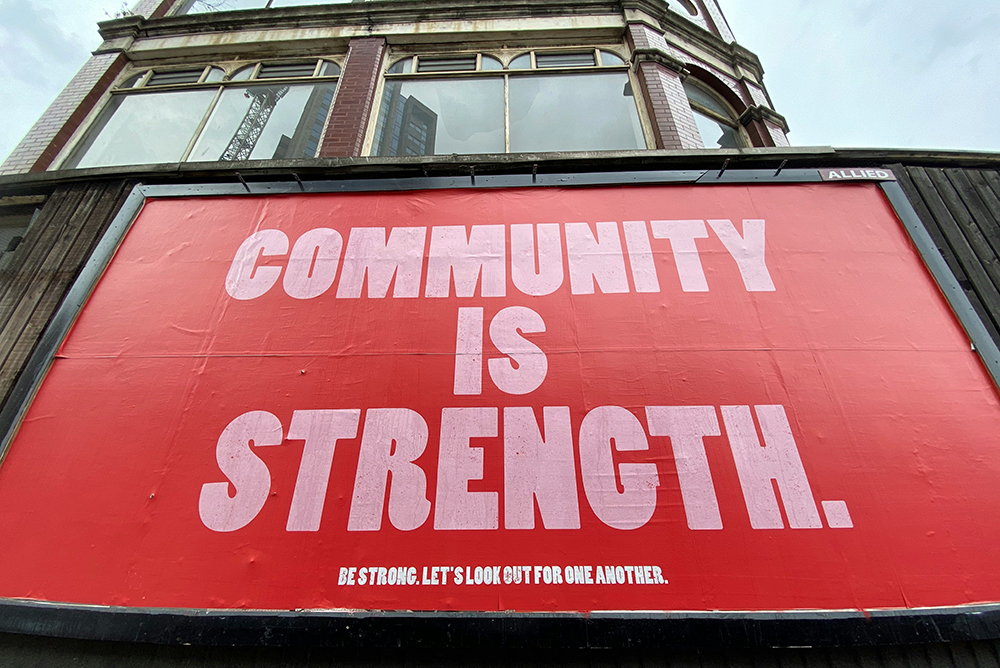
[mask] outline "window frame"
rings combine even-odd
[[[753,145],[745,129],[739,121],[739,116],[731,104],[715,91],[706,83],[692,76],[684,78],[684,84],[693,86],[713,99],[729,112],[729,117],[724,116],[716,111],[705,106],[690,97],[685,89],[685,96],[693,112],[698,113],[710,119],[733,129],[740,141],[740,148],[751,148]],[[710,147],[703,145],[706,139],[702,138],[703,149],[714,149],[717,147]]]
[[[376,102],[373,106],[362,154],[371,157],[387,157],[374,154],[384,88],[390,81],[417,81],[427,79],[473,78],[502,77],[504,82],[504,154],[510,154],[510,106],[509,83],[511,77],[563,74],[601,73],[617,71],[626,73],[632,90],[642,135],[643,145],[631,150],[647,150],[655,146],[651,122],[644,104],[637,93],[640,89],[628,52],[621,44],[596,44],[512,49],[508,48],[452,51],[414,51],[394,50],[384,62],[376,93]],[[476,70],[418,72],[420,58],[458,58],[476,56]],[[536,54],[571,54],[593,52],[595,65],[583,66],[537,67]],[[514,59],[524,55],[530,55],[530,68],[508,69]],[[388,70],[407,59],[411,60],[411,72],[394,73]],[[483,57],[489,57],[501,62],[502,69],[482,69]],[[623,64],[602,64],[601,52],[607,52],[621,59]]]
[[[85,156],[90,147],[103,131],[103,127],[98,128],[106,114],[117,97],[197,90],[215,90],[214,95],[196,127],[181,156],[169,164],[186,162],[190,156],[224,93],[228,89],[264,85],[300,84],[310,82],[320,85],[325,82],[334,84],[334,96],[342,78],[344,54],[334,56],[320,56],[304,58],[278,58],[259,61],[231,61],[128,69],[119,76],[116,82],[100,105],[80,128],[72,144],[67,146],[65,152],[54,166],[55,169],[79,169],[77,165]],[[310,76],[278,77],[262,79],[256,78],[265,66],[305,63],[313,60],[317,61]],[[198,82],[160,85],[148,85],[154,75],[193,70],[201,65],[203,69]],[[320,75],[325,63],[331,63],[337,67],[336,75]],[[211,72],[216,69],[222,70],[224,74],[220,80],[208,81]],[[250,77],[235,80],[231,77],[251,67]],[[123,167],[128,165],[84,167],[88,168]],[[140,75],[131,86],[125,85]]]

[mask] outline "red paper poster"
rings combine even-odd
[[[957,605],[1000,600],[1000,410],[996,388],[879,189],[871,184],[508,189],[149,199],[65,341],[0,470],[0,596],[88,604],[188,608],[530,611],[867,609]]]

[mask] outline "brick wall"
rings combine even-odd
[[[346,60],[321,143],[319,157],[338,157],[361,156],[366,132],[373,105],[387,43],[384,38],[358,38],[351,40]]]
[[[701,148],[703,143],[681,82],[680,74],[667,68],[659,63],[647,61],[639,63],[637,73],[647,108],[650,114],[657,148],[672,149]]]
[[[628,39],[636,60],[641,61],[637,70],[644,97],[652,119],[658,148],[701,148],[702,142],[681,83],[683,76],[688,74],[719,90],[720,95],[728,100],[739,115],[750,110],[744,124],[752,145],[760,147],[789,146],[783,129],[784,121],[778,117],[779,123],[764,123],[759,109],[769,112],[770,106],[762,88],[745,80],[739,80],[709,64],[698,60],[667,42],[665,36],[649,26],[637,23],[628,25]],[[711,5],[711,0],[705,0],[706,5]]]
[[[695,119],[682,84],[680,67],[671,67],[670,62],[659,62],[653,57],[637,62],[636,72],[652,125],[657,148],[672,149],[702,148],[703,144]],[[628,34],[630,45],[633,52],[639,51],[643,58],[660,53],[665,55],[667,44],[662,34],[643,24],[630,24]],[[640,55],[633,56],[638,60]]]

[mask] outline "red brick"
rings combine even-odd
[[[386,44],[384,38],[358,38],[351,41],[340,82],[322,141],[319,157],[337,157],[360,156],[363,148],[365,134],[374,102],[375,93],[381,71]]]

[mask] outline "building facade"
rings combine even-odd
[[[758,58],[736,42],[717,0],[593,0],[489,3],[464,0],[142,0],[131,14],[99,24],[103,43],[0,167],[0,427],[4,434],[0,486],[0,656],[11,662],[159,665],[522,664],[655,664],[1000,665],[1000,556],[995,549],[997,380],[1000,369],[1000,155],[790,147],[786,120],[771,105]]]

